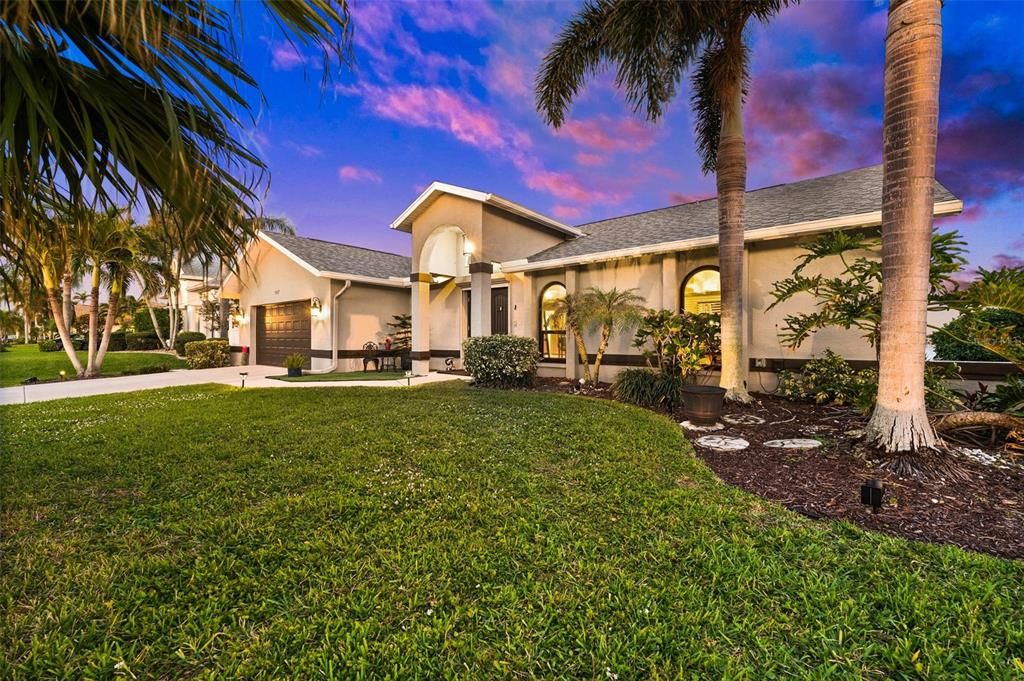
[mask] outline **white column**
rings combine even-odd
[[[422,273],[412,273],[411,279],[412,351],[412,370],[415,375],[425,375],[429,373],[430,331],[430,275]]]
[[[581,370],[576,346],[575,335],[572,331],[567,329],[565,334],[566,340],[566,351],[565,374],[566,378],[574,381],[579,379],[581,375]],[[567,295],[576,293],[578,288],[577,279],[577,270],[574,268],[566,268],[564,275],[564,283]]]
[[[662,309],[677,312],[679,309],[679,292],[680,282],[677,272],[677,255],[674,253],[669,253],[662,256],[662,298],[661,305]]]
[[[491,335],[491,275],[493,271],[493,265],[488,262],[470,263],[471,289],[471,311],[470,328],[472,337],[486,336]]]

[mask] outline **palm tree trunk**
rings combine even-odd
[[[62,300],[63,318],[66,324],[70,325],[74,312],[74,303],[72,295],[73,281],[73,275],[69,270],[63,273],[61,284],[62,290]]]
[[[29,343],[30,335],[31,334],[32,320],[28,311],[23,305],[22,309],[23,319],[23,331],[24,335],[23,339],[25,344]]]
[[[600,381],[600,369],[605,352],[609,341],[611,328],[607,323],[602,326],[601,336],[595,357],[593,372],[594,378],[594,384],[597,385]]]
[[[720,385],[727,390],[726,399],[748,403],[751,399],[747,391],[747,368],[744,363],[744,278],[743,274],[745,189],[747,170],[745,143],[742,121],[742,86],[738,85],[723,103],[721,136],[719,142],[716,174],[719,212],[719,259],[721,290],[721,374]]]
[[[92,274],[91,282],[87,350],[87,363],[85,375],[90,377],[97,375],[98,371],[96,364],[97,338],[99,307],[100,269],[98,264],[94,264]]]
[[[48,270],[44,267],[43,275],[48,303],[65,351],[75,371],[77,376],[82,376],[84,372],[82,365],[73,346],[66,320],[63,313],[62,301],[58,300],[57,291],[53,278]],[[64,296],[64,302],[70,300],[70,294]],[[65,275],[64,280],[70,283],[70,279]]]
[[[160,329],[156,315],[149,299],[147,297],[146,302],[146,306],[148,310],[154,330],[159,342],[165,350],[167,347]]]
[[[882,272],[883,280],[879,367],[878,401],[866,430],[867,439],[894,456],[890,464],[898,467],[906,465],[902,455],[937,446],[938,439],[926,413],[924,384],[927,304],[928,293],[941,52],[941,0],[891,0],[888,16],[884,93],[883,145],[884,161],[882,217]]]
[[[121,288],[121,282],[115,278],[111,285],[111,289],[108,304],[107,313],[102,335],[102,339],[100,343],[95,362],[95,371],[99,373],[108,350],[112,331],[116,319],[118,315],[118,309],[120,302]]]
[[[582,330],[571,324],[571,330],[573,335],[574,341],[583,372],[583,378],[586,383],[593,383],[591,371],[585,341],[583,337]]]

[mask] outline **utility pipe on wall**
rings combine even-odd
[[[336,371],[338,363],[338,356],[337,325],[341,319],[338,314],[339,306],[339,299],[351,286],[351,280],[345,280],[343,286],[333,297],[331,307],[331,341],[332,363],[327,369],[311,370],[305,373],[314,374],[324,374]]]

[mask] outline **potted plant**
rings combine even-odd
[[[287,375],[290,377],[298,377],[302,376],[302,369],[306,360],[305,356],[299,353],[294,353],[287,356],[284,361],[284,366],[287,370]]]
[[[722,413],[726,388],[706,384],[720,349],[720,321],[718,315],[682,313],[680,321],[678,337],[674,348],[678,365],[685,382],[681,389],[684,412],[688,420],[695,425],[712,425],[718,422]]]

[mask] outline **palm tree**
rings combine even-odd
[[[586,301],[582,306],[585,324],[591,331],[600,327],[600,339],[593,367],[593,377],[595,383],[599,382],[601,364],[611,336],[617,333],[636,327],[645,313],[644,300],[634,288],[622,291],[615,288],[607,289],[590,288],[584,294]]]
[[[33,232],[32,216],[59,185],[62,196],[74,204],[113,205],[120,197],[142,195],[152,207],[161,199],[186,212],[198,213],[210,205],[222,212],[249,215],[266,167],[238,138],[247,114],[253,114],[261,99],[249,95],[258,85],[242,64],[242,41],[235,39],[244,3],[235,3],[233,13],[212,0],[126,2],[122,0],[0,0],[0,91],[4,92],[0,115],[7,124],[0,126],[0,207],[4,228],[0,232],[0,253],[20,253]],[[347,0],[266,0],[266,8],[288,39],[299,47],[317,49],[322,55],[325,84],[333,71],[331,63],[350,64],[350,18]],[[239,224],[218,223],[208,235],[215,247],[225,248]]]
[[[296,230],[295,226],[287,216],[261,216],[253,219],[255,228],[264,232],[291,235],[296,235]]]
[[[582,368],[584,381],[589,384],[593,383],[593,378],[590,367],[584,334],[590,314],[587,308],[593,300],[583,294],[570,293],[552,302],[552,311],[554,315],[563,317],[565,328],[572,333],[577,352]]]
[[[788,4],[787,0],[689,0],[682,2],[635,2],[631,0],[589,0],[567,25],[545,57],[536,85],[538,108],[548,123],[558,127],[564,122],[566,112],[588,76],[597,73],[607,61],[617,66],[616,82],[636,110],[643,108],[649,120],[661,118],[664,106],[676,96],[677,85],[688,68],[695,65],[692,80],[697,143],[705,173],[715,172],[718,190],[722,360],[721,384],[730,400],[749,401],[746,386],[747,368],[744,362],[743,221],[747,169],[741,107],[748,74],[748,50],[742,35],[751,18],[766,22]]]
[[[888,15],[884,93],[883,141],[882,266],[883,285],[881,319],[878,398],[866,431],[867,439],[892,456],[887,465],[898,471],[912,472],[916,468],[913,453],[937,447],[938,439],[926,413],[924,382],[931,237],[941,55],[941,0],[891,0]]]

